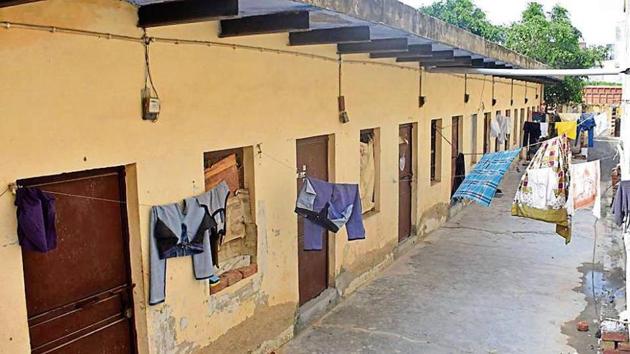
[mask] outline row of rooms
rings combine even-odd
[[[193,279],[188,258],[168,260],[167,300],[163,305],[147,306],[147,245],[142,233],[150,205],[139,202],[138,174],[143,167],[137,163],[17,180],[17,186],[41,188],[56,197],[59,240],[58,248],[46,254],[21,251],[28,329],[28,343],[33,352],[64,350],[74,352],[100,346],[115,346],[117,352],[132,352],[140,348],[152,352],[194,352],[201,349],[175,343],[178,333],[185,333],[193,308],[186,303],[190,290],[202,294],[203,306],[210,318],[240,310],[250,301],[259,302],[264,295],[263,280],[275,271],[291,275],[291,269],[278,269],[278,257],[295,259],[291,267],[297,268],[297,281],[281,280],[296,287],[290,291],[296,302],[286,309],[284,326],[291,328],[295,314],[299,316],[302,306],[328,298],[318,299],[329,288],[342,295],[350,293],[390,261],[392,252],[408,241],[412,243],[445,220],[449,207],[432,217],[418,214],[419,200],[439,206],[440,199],[420,198],[418,193],[427,182],[434,188],[444,183],[451,191],[455,173],[455,158],[469,144],[470,169],[482,154],[520,146],[518,122],[510,138],[501,146],[490,136],[489,123],[494,115],[485,112],[483,125],[477,123],[477,113],[467,118],[458,114],[448,119],[449,127],[442,118],[430,119],[430,145],[419,144],[419,123],[389,124],[356,132],[359,149],[352,154],[337,155],[344,144],[336,144],[342,137],[337,133],[295,139],[295,169],[267,153],[262,144],[199,153],[205,171],[230,156],[235,156],[238,170],[240,195],[229,198],[236,200],[246,192],[244,211],[228,210],[228,239],[219,251],[221,282],[219,289]],[[347,243],[344,232],[325,236],[322,251],[304,251],[303,219],[293,215],[296,234],[267,226],[266,210],[282,209],[285,216],[294,204],[268,205],[258,196],[266,194],[263,185],[270,185],[259,176],[275,169],[267,178],[295,177],[297,194],[306,176],[334,182],[344,165],[358,165],[359,186],[362,192],[363,218],[367,231],[368,240]],[[229,335],[210,344],[212,352],[248,351],[257,348],[265,342],[259,339],[242,347],[227,346],[238,334],[231,333],[238,324],[228,330]],[[271,338],[287,330],[274,324],[262,328],[252,325],[246,329],[264,333],[257,338]],[[270,238],[283,237],[280,242],[296,253],[297,258],[269,248]],[[398,238],[390,239],[380,229],[392,230],[381,218],[390,218],[394,212],[398,213],[394,223]],[[174,317],[172,307],[183,301],[186,306],[181,317]],[[528,119],[525,113],[534,107],[513,109],[519,121]],[[143,320],[155,308],[158,315],[151,326]],[[207,331],[218,329],[220,322],[211,321]],[[229,235],[235,231],[242,223],[243,235]],[[430,171],[429,176],[418,171],[427,167]],[[271,348],[281,344],[282,340],[268,344]],[[484,144],[475,143],[480,135]],[[388,177],[397,187],[392,190]],[[263,313],[274,318],[278,313]],[[365,164],[366,154],[371,163]],[[391,167],[391,160],[399,162]]]
[[[140,100],[146,78],[145,48],[137,42],[14,28],[0,30],[0,76],[12,79],[0,81],[0,174],[0,184],[38,187],[56,196],[59,243],[55,250],[44,254],[23,251],[18,243],[13,193],[5,192],[0,199],[0,263],[5,271],[0,276],[0,320],[11,325],[0,326],[0,351],[17,353],[109,348],[113,351],[150,353],[269,351],[290,338],[309,304],[326,296],[344,297],[393,260],[394,254],[437,227],[449,217],[454,155],[465,153],[468,170],[482,153],[502,149],[489,134],[489,122],[498,112],[518,119],[508,145],[519,145],[521,124],[540,103],[543,87],[533,83],[471,75],[467,76],[420,72],[412,64],[343,62],[343,92],[350,121],[344,124],[338,120],[339,63],[300,55],[157,42],[150,46],[151,77],[159,92],[162,108],[158,122],[143,121]],[[152,306],[148,304],[150,216],[152,206],[174,203],[205,192],[208,174],[215,166],[232,157],[238,172],[238,193],[228,200],[229,233],[217,254],[224,288],[211,287],[208,281],[196,280],[189,256],[167,260],[165,302]],[[323,251],[303,251],[302,226],[293,209],[304,174],[333,182],[361,184],[364,195],[366,240],[348,242],[345,230],[326,236]],[[136,8],[124,2],[107,0],[51,0],[0,10],[0,19],[139,36],[143,35],[136,26]],[[221,41],[215,21],[149,29],[151,36]],[[228,39],[237,43],[286,50],[286,34]],[[336,58],[335,46],[319,45],[292,49],[298,53]],[[418,95],[427,99],[419,108]],[[366,59],[359,54],[348,58]]]

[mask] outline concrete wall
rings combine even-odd
[[[5,186],[17,179],[111,166],[127,165],[128,201],[136,318],[140,352],[164,353],[204,351],[237,352],[273,347],[291,336],[298,303],[296,221],[293,207],[296,196],[295,171],[295,139],[324,134],[333,135],[333,182],[357,182],[359,178],[359,130],[380,127],[381,154],[380,211],[366,218],[367,240],[348,243],[344,231],[332,236],[335,283],[341,293],[356,287],[361,275],[390,258],[397,244],[398,182],[398,124],[417,123],[417,180],[414,222],[422,235],[446,220],[450,188],[450,147],[444,143],[442,183],[429,183],[430,118],[442,118],[448,127],[452,116],[464,116],[463,151],[470,152],[470,114],[479,113],[477,152],[483,148],[483,113],[523,107],[525,90],[520,81],[514,89],[514,106],[510,106],[510,82],[497,80],[496,90],[497,106],[491,107],[491,81],[472,76],[467,87],[472,99],[464,105],[462,76],[424,73],[423,90],[428,104],[418,109],[418,73],[412,70],[368,64],[343,64],[343,89],[351,122],[342,126],[337,119],[337,62],[233,48],[152,43],[151,66],[163,107],[158,123],[141,121],[140,92],[144,84],[144,52],[141,43],[15,28],[0,31],[0,184]],[[148,256],[148,214],[151,205],[169,203],[203,192],[203,152],[260,144],[264,154],[254,156],[255,214],[258,227],[258,274],[211,297],[207,282],[194,280],[189,259],[169,259],[166,303],[156,306],[147,306]],[[107,0],[50,0],[0,10],[0,21],[31,23],[139,36],[135,8],[124,1]],[[11,193],[0,198],[0,284],[0,352],[17,353],[29,351],[29,344],[21,252],[17,242],[15,212]],[[219,41],[217,21],[149,30],[149,35]],[[228,42],[286,49],[287,34],[232,39]],[[336,58],[334,45],[289,49]],[[539,105],[533,98],[534,84],[529,84],[529,106]],[[450,127],[442,132],[450,140]],[[353,59],[367,59],[362,54]]]

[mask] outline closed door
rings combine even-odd
[[[328,287],[328,262],[327,239],[327,232],[322,230],[323,245],[322,250],[304,250],[304,218],[298,215],[298,245],[299,289],[299,303],[301,305],[316,297]],[[324,180],[328,180],[328,136],[320,136],[297,140],[297,169],[301,171],[305,171],[308,176]],[[304,181],[303,178],[298,178],[297,183],[298,193],[301,188]]]
[[[398,233],[399,241],[403,241],[411,235],[412,184],[413,178],[413,173],[412,152],[413,140],[412,131],[413,127],[410,123],[406,125],[401,125],[399,129],[399,224]]]
[[[460,117],[452,117],[452,124],[451,131],[452,129],[451,142],[451,191],[454,186],[454,180],[457,175],[456,171],[457,167],[456,160],[457,162],[457,157],[460,152],[460,138],[459,140],[460,132],[460,121],[461,123]]]
[[[135,333],[133,323],[133,304],[125,201],[124,174],[123,169],[109,169],[61,176],[18,181],[20,185],[37,187],[52,194],[56,200],[56,212],[57,248],[47,253],[22,252],[31,347],[33,353],[135,353]]]

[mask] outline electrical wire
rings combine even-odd
[[[152,43],[166,43],[176,45],[194,45],[210,47],[216,47],[256,51],[266,53],[282,54],[287,55],[321,60],[329,62],[337,62],[338,58],[321,55],[289,50],[269,48],[265,47],[232,43],[203,40],[196,40],[179,38],[147,36],[138,37],[104,32],[94,31],[64,27],[5,21],[0,21],[0,26],[7,30],[12,29],[22,29],[39,31],[53,33],[59,33],[75,35],[81,35],[111,40],[118,40],[132,42],[141,44],[145,44],[147,39]],[[343,59],[343,62],[353,64],[370,65],[408,70],[418,72],[423,70],[419,67],[416,67],[376,61],[352,59]],[[463,77],[463,74],[447,73],[441,75],[446,75],[454,77]],[[470,77],[471,80],[480,80],[487,81],[482,74],[482,78]],[[518,86],[527,86],[527,84],[518,84]]]
[[[152,75],[150,63],[150,49],[149,49],[152,39],[146,35],[146,29],[144,29],[143,43],[144,47],[146,71],[145,76],[145,88],[149,88],[147,84],[150,84],[152,90],[155,94],[159,100],[159,94],[153,80]]]

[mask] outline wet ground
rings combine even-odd
[[[506,177],[502,186],[505,197],[495,199],[490,209],[474,205],[467,208],[397,261],[370,284],[358,290],[329,313],[281,349],[285,353],[597,353],[596,320],[598,313],[603,317],[615,315],[624,302],[623,242],[605,222],[597,223],[597,233],[594,227],[595,219],[589,211],[580,211],[575,215],[573,241],[566,246],[563,239],[554,234],[554,225],[510,216],[510,204],[521,173],[512,170]],[[574,327],[577,320],[588,320],[592,326],[589,332],[577,332]],[[593,260],[594,238],[599,239]]]

